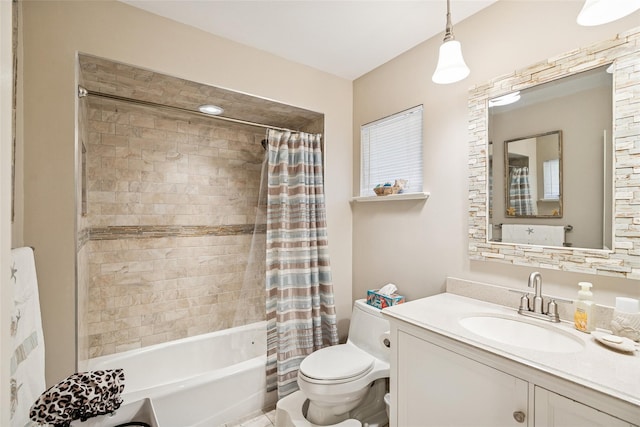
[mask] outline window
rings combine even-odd
[[[403,189],[405,193],[422,191],[423,179],[422,166],[423,162],[422,149],[422,128],[423,106],[421,105],[361,126],[361,165],[360,196],[371,196],[375,194],[373,189],[376,185],[388,183],[394,184],[396,179],[408,180],[407,188]]]
[[[560,194],[560,186],[559,159],[551,159],[543,162],[544,195],[544,200],[559,200]]]

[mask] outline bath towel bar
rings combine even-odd
[[[573,230],[573,226],[571,225],[567,225],[565,226],[564,227],[565,231],[571,231]],[[504,223],[500,223],[498,224],[494,224],[493,226],[497,228],[502,228],[503,224]]]

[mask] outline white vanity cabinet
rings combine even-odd
[[[588,406],[562,396],[540,387],[535,387],[535,427],[558,427],[569,426],[592,427],[629,427],[633,425]]]
[[[596,390],[592,390],[539,368],[522,358],[514,358],[449,337],[443,330],[432,330],[420,322],[412,322],[390,316],[392,342],[390,387],[391,395],[390,427],[460,427],[507,427],[511,426],[542,427],[629,427],[640,426],[640,408]]]
[[[477,362],[407,333],[398,332],[397,399],[393,399],[397,404],[397,426],[463,426],[486,427],[525,425],[528,405],[528,383],[518,378]]]

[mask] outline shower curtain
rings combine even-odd
[[[509,202],[509,207],[514,208],[514,214],[518,216],[522,216],[535,215],[531,196],[529,180],[529,167],[512,167],[510,175]]]
[[[321,135],[285,131],[269,130],[267,139],[268,161],[266,253],[267,383],[268,391],[277,390],[279,399],[297,390],[297,372],[301,361],[314,351],[326,346],[337,344],[338,340],[334,299],[329,260],[324,198],[321,141]]]

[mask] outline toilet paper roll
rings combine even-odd
[[[379,342],[386,348],[390,348],[391,344],[390,337],[390,331],[387,331],[379,336]]]

